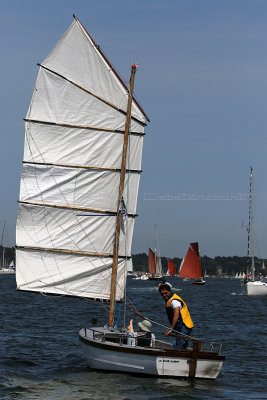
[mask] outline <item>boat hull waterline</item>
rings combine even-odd
[[[252,282],[248,282],[246,283],[247,293],[249,295],[267,295],[267,283],[259,281],[256,281]]]
[[[82,328],[79,333],[79,338],[82,344],[83,350],[90,368],[96,369],[147,375],[158,376],[184,378],[189,378],[216,379],[221,370],[225,357],[213,351],[200,351],[197,355],[193,353],[192,349],[182,350],[173,349],[170,347],[165,349],[161,348],[157,348],[133,346],[120,343],[116,343],[105,340],[103,342],[103,337],[98,339],[93,338],[94,329],[88,328]],[[195,370],[192,377],[192,365]],[[164,342],[158,341],[162,344],[169,345]],[[96,328],[100,331],[103,328]]]

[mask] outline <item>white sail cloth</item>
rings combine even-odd
[[[109,215],[104,213],[84,212],[79,212],[75,210],[49,207],[27,205],[21,204],[17,224],[17,246],[24,246],[37,248],[41,247],[45,249],[62,249],[79,252],[85,252],[97,254],[113,254],[114,237],[114,233],[116,221],[116,215]],[[130,240],[133,232],[134,218],[128,217],[127,222],[122,221],[122,230],[126,230],[126,223],[127,223],[128,235],[121,234],[119,248],[121,249],[119,254],[124,254],[126,249],[128,250],[126,256],[131,257],[130,249],[131,245]]]
[[[111,277],[110,271],[112,267],[112,258],[107,259],[91,256],[76,255],[60,253],[55,254],[50,252],[45,252],[23,249],[17,249],[16,254],[16,279],[18,288],[22,290],[33,291],[80,297],[103,300],[109,300]],[[125,282],[124,276],[129,260],[118,258],[118,275],[116,295],[118,299],[123,298]]]
[[[40,67],[30,106],[26,117],[25,132],[24,164],[21,179],[20,202],[17,224],[17,250],[16,254],[17,278],[17,285],[20,289],[101,299],[108,299],[109,295],[118,198],[128,92],[112,68],[104,58],[80,23],[76,19]],[[135,214],[140,174],[145,116],[137,104],[133,101],[126,164],[127,170],[123,195],[128,214]],[[127,271],[131,261],[124,258],[131,256],[131,247],[134,224],[134,216],[130,216],[122,221],[119,247],[118,275],[116,293],[116,300],[122,299]]]
[[[94,166],[101,166],[107,168],[121,168],[121,152],[124,136],[116,132],[109,132],[76,128],[45,125],[38,123],[35,124],[26,122],[25,127],[26,133],[25,137],[24,156],[24,160],[34,163],[55,163],[55,159],[58,164]],[[141,164],[143,140],[143,136],[137,135],[131,135],[128,149],[129,151],[128,164],[132,170],[141,170]]]
[[[116,212],[120,173],[112,171],[90,170],[81,168],[61,167],[54,166],[25,164],[23,168],[21,181],[20,198],[21,201],[30,201],[39,203],[70,206],[80,208],[85,207],[99,210]],[[136,211],[137,193],[139,184],[139,174],[131,174],[126,176],[125,185],[124,198],[127,199],[127,207],[128,213],[134,214]],[[135,191],[129,189],[129,194],[127,197],[128,191],[128,182]]]

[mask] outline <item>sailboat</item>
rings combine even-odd
[[[1,240],[1,247],[0,266],[0,274],[15,274],[15,273],[14,261],[12,259],[11,263],[9,257],[6,256],[6,249],[4,241],[6,232],[6,220],[4,223]]]
[[[168,268],[169,276],[175,276],[176,270],[176,266],[172,260],[168,259]]]
[[[148,259],[149,265],[149,273],[150,271],[149,279],[154,279],[158,280],[162,278],[163,277],[162,272],[162,266],[160,254],[159,249],[159,245],[156,224],[154,227],[154,252],[150,247],[149,250],[149,255]]]
[[[73,22],[40,67],[31,102],[25,121],[25,146],[16,234],[16,273],[17,289],[56,295],[70,296],[109,302],[108,326],[98,326],[93,317],[92,326],[82,328],[78,335],[89,366],[99,370],[146,374],[146,375],[214,379],[218,376],[225,358],[221,353],[221,347],[204,349],[198,339],[188,337],[192,347],[185,350],[172,349],[170,343],[159,340],[147,347],[128,345],[125,325],[121,330],[115,325],[116,304],[123,300],[128,267],[131,261],[131,247],[141,166],[141,158],[145,124],[148,118],[134,96],[133,91],[136,65],[132,65],[129,89],[76,16]]]
[[[247,276],[244,281],[245,287],[248,295],[267,295],[267,279],[257,280],[255,278],[255,270],[254,247],[254,222],[253,197],[253,167],[250,167],[250,181],[249,188],[250,186],[249,195],[249,221],[247,230],[248,234],[248,246],[247,255],[251,260],[250,272],[248,267],[247,270]]]
[[[149,265],[149,269],[150,273],[149,278],[150,280],[163,278],[162,277],[162,269],[161,260],[160,256],[157,255],[157,253],[149,248],[149,255],[148,259]]]
[[[203,278],[203,271],[200,257],[198,241],[193,243],[190,243],[188,251],[185,258],[182,263],[179,272],[178,276],[185,278],[194,278],[194,281],[192,281],[192,284],[196,284],[201,285],[205,284],[205,280]]]

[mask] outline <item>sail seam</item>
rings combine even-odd
[[[44,125],[48,125],[64,127],[71,128],[83,129],[99,131],[114,133],[124,134],[124,131],[122,130],[107,128],[91,126],[80,125],[65,123],[60,123],[48,121],[35,120],[27,118],[22,119],[26,122],[35,123]],[[130,135],[142,136],[146,136],[144,132],[136,132],[132,131],[134,132],[130,132]]]
[[[92,92],[73,81],[62,75],[57,72],[50,69],[41,64],[37,63],[37,65],[45,70],[50,72],[55,75],[63,79],[72,84],[78,88],[91,95],[102,102],[124,115],[126,115],[126,112],[115,105],[106,100]],[[147,124],[141,121],[137,118],[133,116],[131,116],[131,119],[140,124],[143,126],[146,126]]]

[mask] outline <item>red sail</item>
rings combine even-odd
[[[169,258],[168,261],[168,268],[170,276],[174,276],[176,271],[176,266]]]
[[[151,275],[155,275],[156,273],[156,256],[154,252],[149,248],[149,271],[153,274]]]
[[[187,278],[192,278],[199,279],[203,277],[203,272],[200,257],[198,243],[196,242],[194,243],[190,243],[190,245],[187,254],[179,272],[179,276]]]

